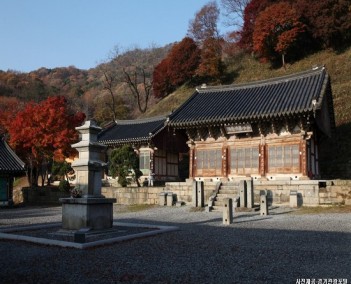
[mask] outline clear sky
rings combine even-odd
[[[0,0],[0,70],[13,70],[27,72],[43,67],[49,68],[73,66],[82,69],[92,68],[106,59],[115,46],[126,49],[135,47],[146,48],[152,45],[161,46],[180,40],[186,35],[189,22],[202,7],[211,0]]]

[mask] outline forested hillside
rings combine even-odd
[[[93,117],[101,123],[113,119],[109,106],[111,103],[111,91],[116,101],[115,111],[118,118],[133,118],[140,114],[137,109],[134,109],[135,104],[135,100],[125,80],[123,70],[130,75],[134,75],[135,68],[143,68],[146,72],[146,79],[151,80],[152,71],[155,65],[159,63],[166,55],[169,49],[169,46],[159,48],[141,49],[136,49],[114,54],[114,57],[105,63],[100,64],[95,68],[87,70],[82,70],[78,69],[73,66],[50,69],[44,67],[29,73],[22,73],[14,71],[9,71],[5,72],[0,70],[0,110],[7,112],[14,104],[19,108],[29,101],[39,102],[51,96],[64,96],[69,102],[73,111],[83,111],[89,117]],[[151,97],[150,104],[154,103]]]

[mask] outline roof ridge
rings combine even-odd
[[[21,168],[25,169],[25,164],[18,156],[14,151],[8,144],[4,139],[0,139],[0,143],[4,143],[3,144],[6,150],[18,164]]]
[[[260,86],[268,84],[277,83],[283,82],[283,81],[299,79],[301,78],[310,76],[319,73],[323,72],[325,69],[325,65],[321,66],[313,67],[312,69],[299,72],[300,73],[294,73],[278,77],[254,81],[252,82],[236,84],[226,85],[200,87],[196,88],[196,91],[200,93],[204,93],[207,91],[215,91],[213,90],[223,91],[233,89],[244,89],[246,88]]]

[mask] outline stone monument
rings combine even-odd
[[[112,228],[113,224],[113,204],[117,200],[113,198],[106,198],[101,194],[102,176],[102,171],[106,164],[101,159],[102,154],[106,146],[97,142],[97,136],[101,129],[97,126],[95,121],[87,121],[81,126],[75,128],[81,134],[81,141],[71,146],[79,151],[79,159],[72,162],[72,168],[75,170],[77,183],[76,188],[82,193],[82,197],[61,198],[62,208],[62,228],[69,230],[78,230],[83,228],[98,229],[103,229]]]

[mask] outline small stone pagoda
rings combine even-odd
[[[101,189],[102,169],[107,165],[101,159],[101,153],[105,150],[106,146],[97,142],[97,135],[102,129],[96,125],[96,121],[87,121],[81,126],[75,128],[81,134],[81,141],[71,146],[79,151],[79,159],[73,162],[72,166],[75,171],[77,180],[76,189],[81,192],[81,197],[73,197],[59,199],[62,203],[62,225],[63,229],[72,230],[78,230],[82,228],[99,229],[105,229],[113,227],[113,204],[117,200],[113,198],[105,198],[101,193]]]

